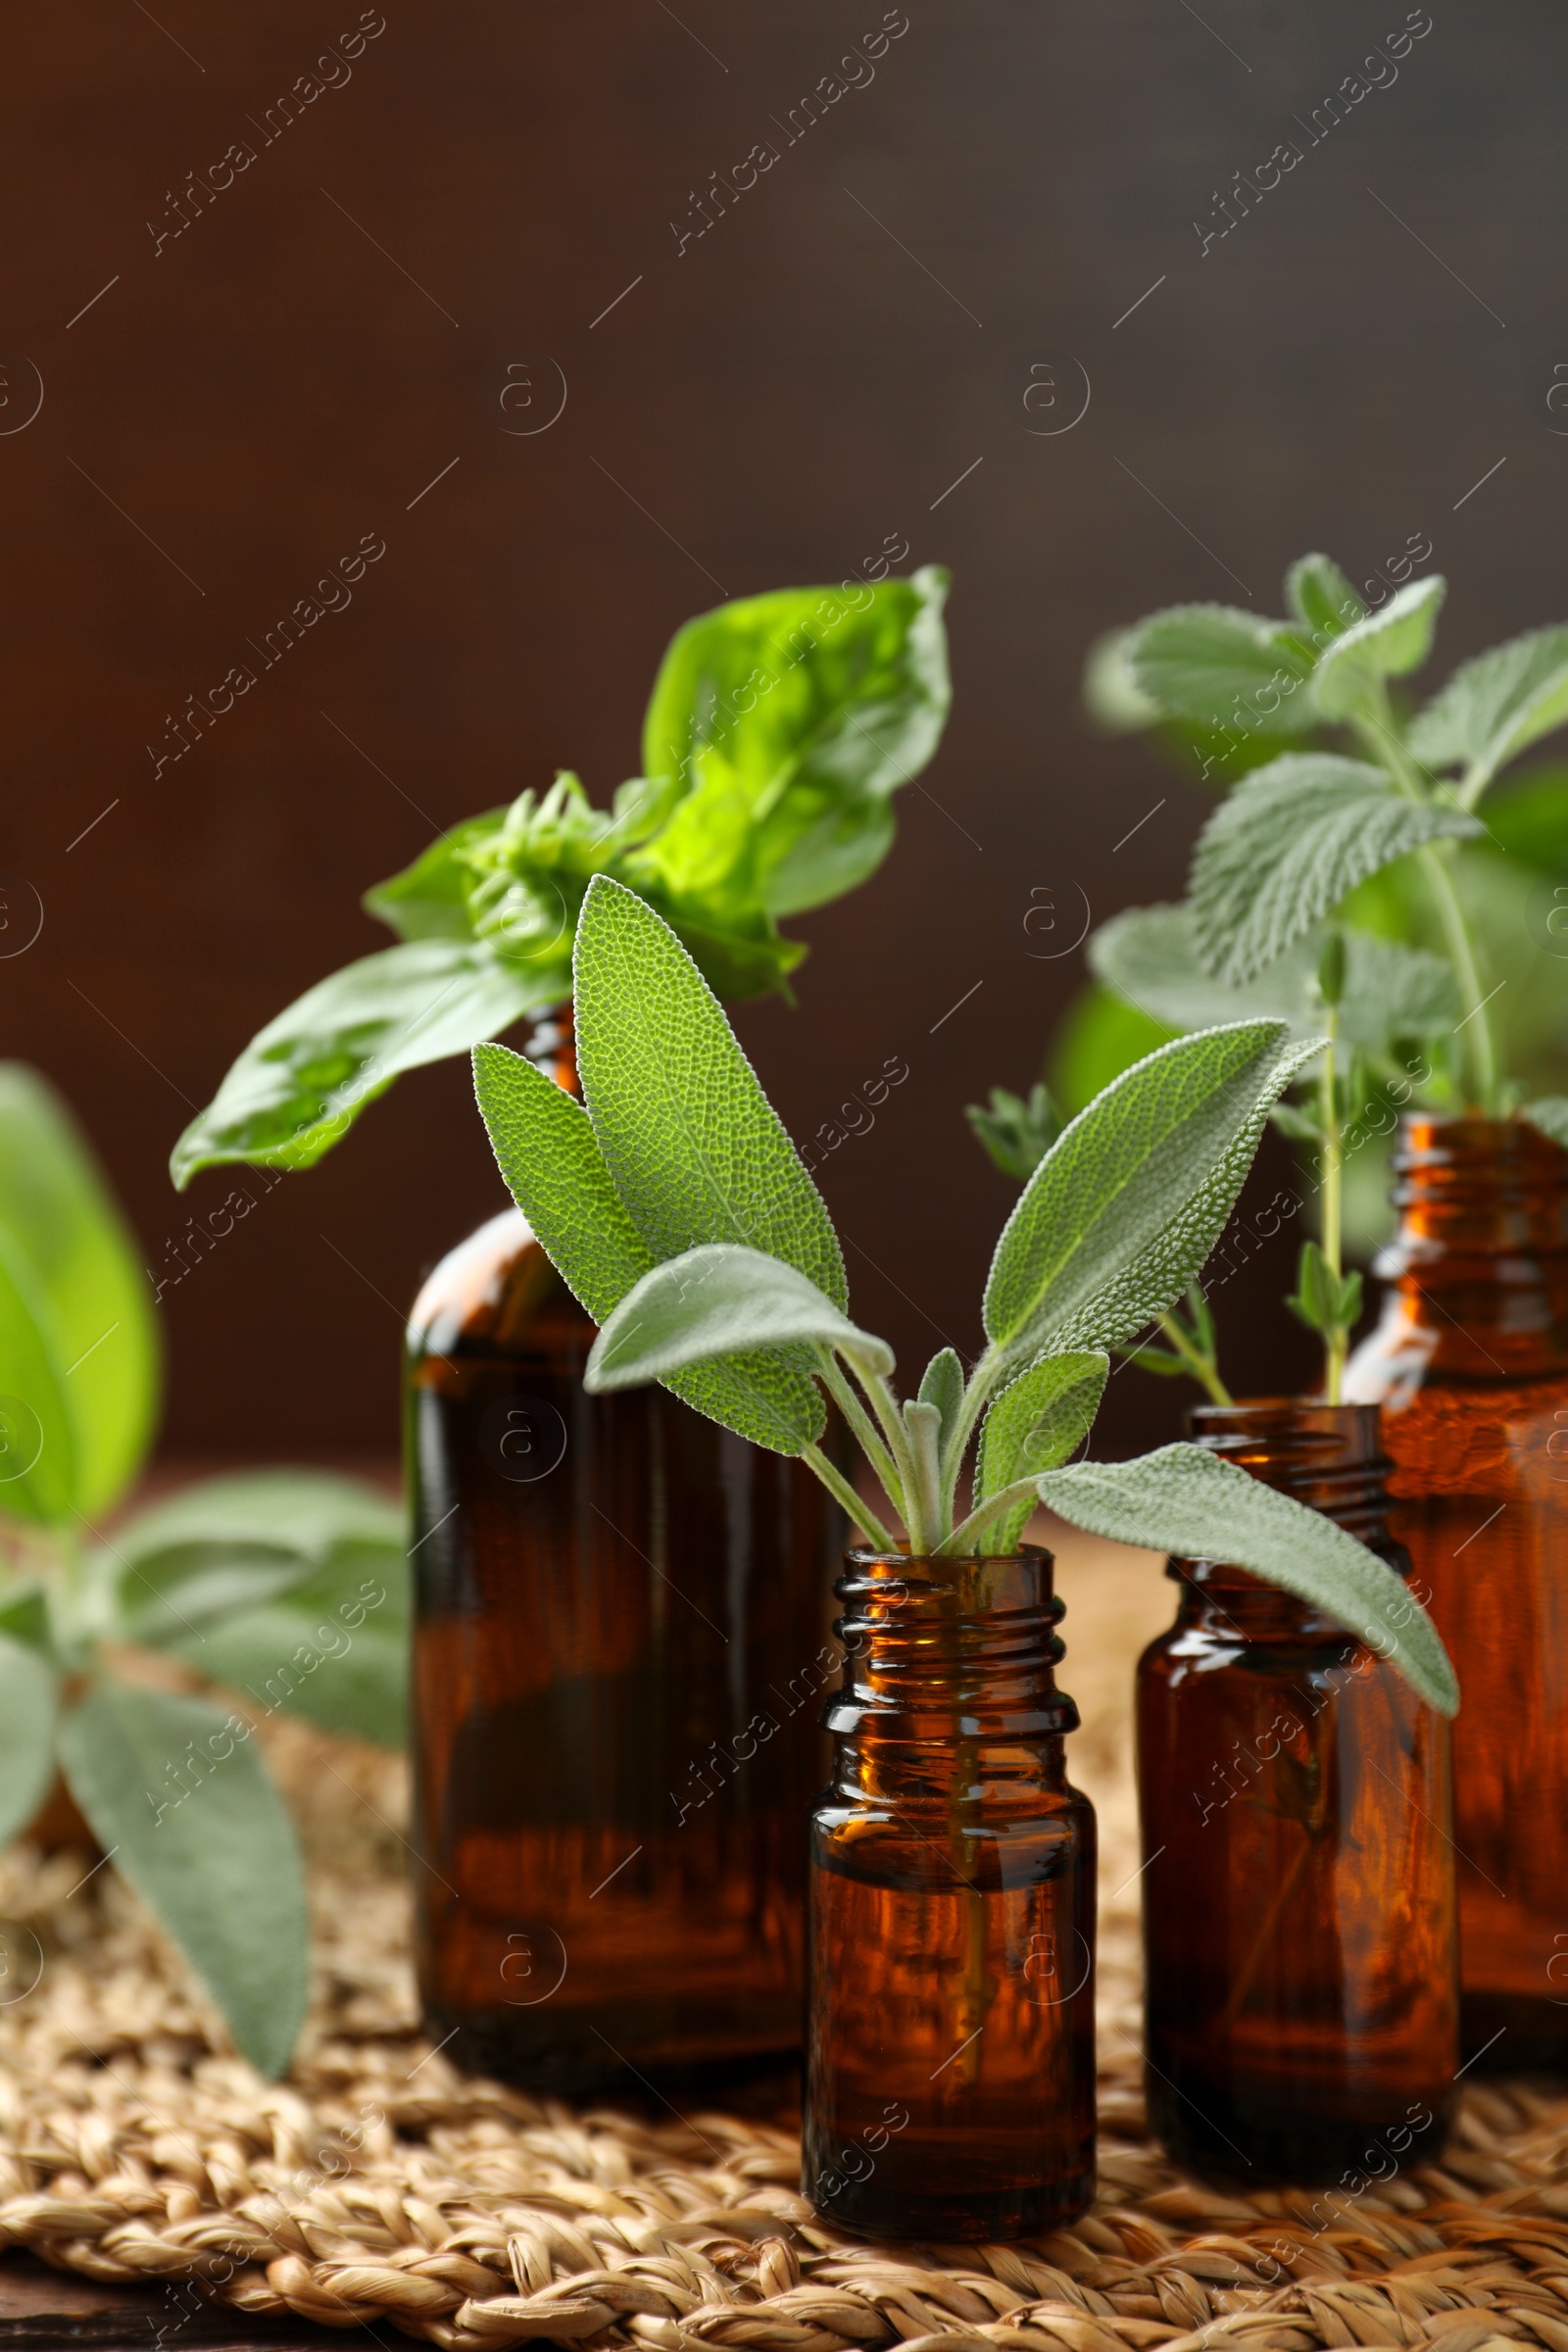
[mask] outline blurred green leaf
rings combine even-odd
[[[19,1063],[0,1064],[0,1223],[8,1237],[4,1257],[26,1292],[56,1370],[41,1393],[28,1393],[25,1349],[15,1359],[0,1340],[0,1394],[17,1395],[49,1426],[55,1409],[45,1392],[56,1386],[72,1422],[71,1468],[55,1486],[40,1462],[41,1491],[66,1501],[90,1519],[108,1509],[135,1476],[151,1439],[160,1399],[158,1330],[141,1258],[84,1138],[62,1100],[39,1074]],[[0,1509],[14,1500],[0,1482]],[[20,1273],[24,1259],[31,1283]]]
[[[29,1825],[48,1793],[56,1771],[53,1740],[59,1679],[50,1664],[33,1649],[0,1633],[0,1848],[7,1845]]]
[[[1320,657],[1314,675],[1311,700],[1320,715],[1340,719],[1374,708],[1385,677],[1406,673],[1422,664],[1430,653],[1437,617],[1446,595],[1446,582],[1437,574],[1401,587],[1389,601],[1335,639]]]
[[[1305,628],[1322,633],[1327,639],[1340,636],[1366,616],[1367,607],[1339,566],[1322,554],[1309,554],[1293,564],[1286,578],[1286,597],[1289,608]]]
[[[1547,873],[1568,875],[1568,769],[1556,766],[1509,782],[1507,789],[1487,801],[1485,822],[1488,834],[1494,847]]]
[[[1048,1076],[1052,1094],[1067,1117],[1075,1116],[1114,1078],[1181,1032],[1093,981],[1074,996],[1052,1040]]]
[[[1026,1101],[1002,1088],[992,1088],[989,1108],[970,1104],[964,1113],[975,1135],[999,1170],[1020,1182],[1026,1181],[1065,1124],[1045,1083],[1036,1083]]]
[[[285,2070],[304,2017],[308,1980],[307,1907],[302,1867],[292,1823],[248,1732],[207,1700],[138,1689],[102,1677],[61,1723],[58,1750],[68,1786],[95,1835],[178,1945],[220,2007],[241,2052],[265,2076],[275,2078]]]
[[[1193,605],[1167,609],[1136,624],[1124,659],[1134,683],[1149,700],[1170,714],[1217,727],[1290,735],[1315,723],[1317,715],[1303,687],[1313,670],[1313,654],[1290,625],[1218,605]]]
[[[240,1690],[270,1713],[278,1709],[303,1716],[328,1730],[398,1748],[407,1737],[410,1592],[408,1564],[403,1552],[346,1542],[335,1548],[327,1564],[270,1602],[211,1622],[203,1639],[169,1643],[211,1680]]]
[[[59,1527],[70,1523],[79,1489],[75,1421],[66,1385],[68,1368],[43,1288],[29,1259],[5,1224],[0,1221],[0,1511],[36,1524]]]
[[[1436,767],[1464,762],[1469,785],[1477,786],[1489,781],[1507,760],[1568,720],[1568,625],[1538,629],[1490,650],[1462,665],[1410,726],[1410,748],[1417,759]]]
[[[466,941],[475,937],[466,902],[474,874],[466,854],[498,832],[509,815],[503,807],[461,821],[446,832],[411,865],[368,890],[361,900],[366,911],[390,926],[404,942],[430,938]]]

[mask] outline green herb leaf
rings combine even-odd
[[[1322,1043],[1289,1046],[1281,1021],[1252,1021],[1176,1041],[1124,1073],[1070,1124],[1036,1171],[998,1241],[985,1296],[985,1326],[989,1339],[1019,1359],[1070,1348],[1104,1348],[1129,1338],[1172,1304],[1205,1260],[1235,1201],[1273,1101]]]
[[[368,1561],[401,1585],[405,1578],[405,1523],[401,1508],[366,1486],[322,1473],[276,1470],[207,1480],[128,1521],[102,1549],[97,1564],[115,1597],[113,1631],[120,1638],[180,1651],[215,1676],[220,1671],[205,1656],[210,1628],[231,1615],[250,1610],[349,1561],[362,1574]]]
[[[345,1133],[355,1117],[404,1071],[465,1052],[531,1009],[560,1002],[571,991],[565,946],[539,965],[507,962],[481,946],[428,936],[362,958],[311,989],[258,1034],[231,1067],[212,1103],[188,1126],[172,1154],[171,1173],[179,1190],[203,1167],[235,1161],[301,1169],[312,1165]]]
[[[1170,608],[1143,621],[1134,629],[1125,659],[1136,686],[1165,712],[1218,727],[1289,735],[1314,723],[1316,714],[1302,686],[1312,673],[1313,656],[1291,627],[1216,604]]]
[[[1088,961],[1099,980],[1171,1031],[1187,1032],[1228,1024],[1247,1017],[1268,1016],[1283,1020],[1298,1040],[1322,1033],[1321,1009],[1311,1004],[1310,977],[1314,950],[1307,947],[1279,958],[1243,991],[1211,975],[1199,958],[1194,907],[1186,905],[1130,908],[1105,923],[1088,942]]]
[[[475,877],[467,853],[495,836],[505,823],[509,809],[501,808],[462,820],[442,835],[409,866],[366,892],[361,902],[367,912],[388,925],[404,941],[430,939],[468,941],[475,936],[466,902]]]
[[[26,1829],[48,1794],[55,1774],[54,1735],[59,1680],[49,1663],[33,1648],[0,1633],[0,1849]]]
[[[1120,629],[1105,633],[1094,641],[1084,662],[1083,692],[1085,707],[1096,724],[1109,734],[1146,730],[1158,722],[1164,708],[1147,694],[1138,683],[1130,659],[1136,631]]]
[[[643,759],[648,777],[674,780],[684,797],[655,844],[649,860],[671,891],[689,891],[711,857],[712,830],[739,817],[751,837],[751,878],[760,905],[774,918],[813,907],[858,885],[879,864],[893,839],[892,793],[928,762],[940,738],[951,699],[942,615],[948,575],[929,565],[909,578],[869,587],[788,590],[729,603],[689,622],[676,634],[661,666],[645,721]]]
[[[311,1720],[326,1730],[398,1748],[406,1740],[409,1664],[409,1573],[401,1542],[394,1551],[347,1543],[335,1548],[327,1564],[273,1601],[214,1622],[197,1638],[167,1643],[212,1681],[242,1690],[270,1714],[278,1709]]]
[[[1306,1327],[1327,1338],[1351,1328],[1359,1316],[1363,1282],[1356,1270],[1337,1278],[1315,1239],[1303,1243],[1298,1256],[1296,1294],[1286,1301],[1290,1309]]]
[[[501,1171],[535,1235],[579,1301],[600,1325],[656,1263],[614,1188],[586,1111],[524,1057],[499,1046],[478,1047],[473,1054],[478,1104]],[[674,1394],[731,1430],[772,1450],[794,1454],[820,1436],[826,1420],[820,1397],[808,1374],[767,1354],[725,1363],[698,1365],[663,1381]]]
[[[5,1223],[0,1221],[0,1512],[37,1524],[56,1526],[70,1523],[79,1490],[76,1422],[67,1385],[68,1369],[43,1287],[26,1252]]]
[[[1434,575],[1401,588],[1385,604],[1338,637],[1321,655],[1313,680],[1312,701],[1323,717],[1341,718],[1375,708],[1384,677],[1410,672],[1427,660],[1446,584],[1441,576]]]
[[[292,1824],[246,1727],[206,1700],[138,1689],[103,1678],[62,1721],[58,1750],[68,1786],[96,1836],[179,1946],[220,2006],[241,2051],[263,2075],[275,2079],[285,2069],[303,2019],[308,1984],[307,1911],[302,1866]]]
[[[1025,1182],[1065,1124],[1046,1085],[1037,1082],[1026,1102],[1003,1088],[992,1088],[990,1106],[967,1105],[965,1115],[978,1139],[1001,1173]]]
[[[1051,1472],[1038,1481],[1042,1500],[1081,1529],[1121,1542],[1246,1568],[1329,1614],[1396,1666],[1422,1698],[1447,1715],[1457,1711],[1459,1687],[1432,1621],[1392,1569],[1324,1515],[1305,1507],[1198,1446],[1172,1445],[1137,1460],[1115,1463],[1087,1462]]]
[[[1308,931],[1357,884],[1394,860],[1437,839],[1472,837],[1483,831],[1477,819],[1457,809],[1412,803],[1396,794],[1383,771],[1366,763],[1324,754],[1289,755],[1247,778],[1209,819],[1199,842],[1190,878],[1199,956],[1209,972],[1233,984],[1249,982]]]
[[[974,1491],[976,1505],[1016,1481],[1052,1470],[1066,1460],[1087,1436],[1098,1411],[1109,1370],[1109,1357],[1101,1351],[1074,1351],[1039,1358],[994,1398],[983,1425]],[[1004,1553],[1015,1548],[1034,1506],[1033,1498],[1015,1505],[985,1532],[985,1548]]]
[[[644,1275],[607,1320],[592,1347],[584,1384],[594,1394],[640,1385],[692,1364],[750,1352],[820,1342],[886,1377],[894,1368],[894,1355],[884,1342],[857,1328],[813,1282],[774,1255],[731,1244],[709,1244],[692,1249]]]
[[[956,1350],[946,1346],[932,1357],[922,1376],[917,1394],[918,1401],[935,1406],[941,1418],[942,1447],[945,1452],[956,1427],[963,1400],[965,1380],[962,1364]]]
[[[1487,825],[1489,845],[1544,872],[1560,876],[1568,873],[1568,768],[1549,766],[1509,782],[1506,791],[1488,801]]]
[[[24,1258],[34,1279],[74,1433],[74,1506],[90,1518],[117,1501],[141,1464],[155,1425],[159,1395],[159,1343],[146,1276],[135,1245],[84,1138],[63,1101],[40,1075],[20,1063],[0,1064],[0,1221],[10,1238],[12,1256]],[[0,1376],[0,1389],[12,1389],[16,1375]],[[0,1509],[6,1505],[0,1462]]]
[[[1522,1115],[1552,1141],[1568,1150],[1568,1097],[1556,1096],[1538,1099],[1523,1107]]]
[[[601,876],[590,888],[578,926],[575,959],[578,1066],[594,1130],[612,1183],[647,1248],[662,1261],[705,1242],[734,1242],[782,1258],[847,1309],[848,1292],[840,1250],[826,1208],[741,1049],[714,996],[667,926],[634,893]]]
[[[1331,639],[1342,635],[1366,616],[1367,607],[1338,565],[1322,554],[1310,554],[1294,563],[1286,578],[1286,600],[1291,611],[1304,627]]]
[[[1568,626],[1556,625],[1530,632],[1463,663],[1411,725],[1408,744],[1416,759],[1435,767],[1464,762],[1470,782],[1484,783],[1519,752],[1568,721]]]

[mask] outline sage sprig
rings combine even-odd
[[[1271,1106],[1321,1042],[1293,1039],[1280,1019],[1246,1020],[1172,1042],[1127,1071],[1058,1134],[1040,1158],[997,1244],[982,1308],[987,1346],[968,1373],[951,1348],[938,1352],[908,1400],[895,1391],[893,1350],[852,1318],[841,1251],[825,1205],[690,954],[642,898],[604,875],[589,885],[576,930],[574,990],[584,1104],[574,1103],[530,1061],[494,1043],[474,1049],[477,1099],[504,1176],[557,1268],[601,1326],[585,1375],[595,1393],[659,1380],[726,1427],[808,1464],[876,1547],[949,1558],[1015,1548],[1029,1514],[1042,1499],[1078,1524],[1133,1542],[1249,1566],[1366,1634],[1432,1702],[1451,1712],[1457,1688],[1436,1633],[1390,1569],[1341,1530],[1202,1449],[1175,1446],[1134,1463],[1069,1463],[1091,1430],[1115,1348],[1165,1314],[1199,1271],[1231,1211]],[[829,1397],[843,1413],[885,1498],[881,1509],[862,1497],[819,1445]]]

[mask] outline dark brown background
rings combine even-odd
[[[600,799],[635,767],[638,719],[661,649],[678,621],[720,596],[841,573],[895,532],[952,567],[956,717],[884,871],[858,898],[811,918],[798,1008],[747,1007],[740,1028],[790,1123],[807,1130],[891,1053],[911,1067],[875,1128],[828,1165],[862,1315],[915,1356],[941,1333],[973,1347],[982,1268],[1010,1192],[978,1160],[959,1108],[992,1081],[1027,1082],[1081,965],[1029,955],[1030,891],[1078,885],[1100,920],[1126,903],[1177,893],[1202,801],[1142,746],[1095,741],[1076,711],[1080,660],[1097,631],[1166,600],[1210,596],[1274,610],[1286,561],[1323,544],[1359,575],[1423,531],[1453,582],[1443,660],[1561,612],[1567,456],[1544,403],[1561,349],[1566,22],[1551,0],[1432,5],[1433,31],[1236,232],[1201,256],[1193,225],[1405,16],[1404,2],[907,0],[908,32],[731,213],[678,257],[670,226],[713,168],[727,172],[883,13],[866,5],[385,0],[386,31],[270,147],[249,125],[359,14],[355,6],[62,0],[5,11],[1,152],[13,416],[39,369],[43,410],[1,442],[8,795],[0,867],[40,894],[43,934],[0,968],[6,1050],[45,1066],[75,1102],[128,1205],[153,1269],[228,1179],[171,1193],[165,1154],[247,1035],[308,982],[382,940],[356,898],[451,821],[574,763]],[[344,1451],[393,1444],[398,1320],[424,1266],[501,1198],[458,1065],[407,1078],[317,1173],[284,1181],[164,1302],[172,1364],[166,1443],[183,1452]],[[146,744],[368,530],[385,535],[386,558],[185,760],[155,778]],[[239,136],[262,148],[249,172],[156,257],[147,220]],[[531,438],[504,432],[497,387],[510,361],[564,370],[565,413]],[[1089,375],[1091,410],[1070,433],[1031,433],[1022,396],[1034,362],[1055,362],[1066,415],[1074,357]],[[1178,1396],[1135,1375],[1117,1383],[1108,1444],[1169,1424]],[[1238,1340],[1249,1384],[1268,1382],[1297,1342],[1276,1313]],[[1257,1296],[1288,1279],[1288,1243]]]

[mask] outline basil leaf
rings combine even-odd
[[[1406,801],[1396,792],[1387,773],[1367,763],[1325,754],[1289,755],[1245,779],[1207,821],[1193,860],[1191,892],[1199,955],[1210,973],[1235,985],[1251,980],[1320,920],[1356,885],[1401,856],[1439,839],[1475,837],[1485,831],[1478,819],[1458,809]]]
[[[999,1238],[984,1298],[987,1338],[1021,1361],[1051,1350],[1105,1348],[1127,1339],[1169,1307],[1201,1266],[1230,1214],[1273,1102],[1322,1042],[1290,1046],[1281,1021],[1251,1021],[1175,1041],[1125,1072],[1073,1120],[1040,1164]]]
[[[737,1242],[785,1259],[846,1309],[849,1296],[838,1242],[822,1200],[746,1058],[717,1001],[666,924],[634,893],[601,875],[591,886],[579,920],[574,960],[578,1057],[585,1099],[612,1182],[650,1252],[661,1261],[707,1242]]]
[[[529,1011],[561,1001],[571,992],[564,949],[537,964],[508,962],[482,945],[426,937],[364,957],[314,987],[261,1031],[231,1067],[212,1103],[188,1126],[172,1154],[171,1173],[179,1190],[202,1168],[235,1161],[299,1169],[312,1165],[344,1135],[355,1117],[403,1072],[467,1050]]]
[[[1292,734],[1315,723],[1309,696],[1299,690],[1314,667],[1311,651],[1288,625],[1216,605],[1193,605],[1168,609],[1139,623],[1124,656],[1137,688],[1171,716],[1248,731]]]
[[[584,1383],[592,1394],[623,1389],[703,1362],[759,1349],[772,1349],[818,1342],[863,1361],[885,1378],[894,1370],[894,1354],[884,1342],[857,1328],[814,1283],[779,1258],[749,1248],[722,1244],[699,1246],[658,1266],[641,1278],[610,1316],[593,1345]]]
[[[1411,725],[1408,745],[1417,759],[1436,767],[1464,762],[1469,783],[1488,782],[1508,760],[1568,720],[1568,626],[1556,625],[1530,632],[1485,653],[1460,666]]]
[[[492,1044],[474,1050],[475,1080],[479,1105],[501,1172],[535,1235],[579,1301],[601,1325],[655,1262],[614,1189],[586,1111],[524,1057]],[[826,1419],[819,1394],[807,1373],[764,1353],[691,1367],[662,1381],[680,1398],[738,1434],[778,1452],[794,1454],[820,1436]]]
[[[1393,1570],[1327,1517],[1297,1502],[1200,1446],[1171,1445],[1137,1460],[1116,1463],[1085,1462],[1048,1473],[1037,1482],[1042,1501],[1086,1532],[1185,1557],[1233,1564],[1250,1570],[1332,1616],[1396,1665],[1421,1697],[1446,1715],[1457,1712],[1459,1686],[1431,1619]]]
[[[307,1911],[303,1873],[293,1826],[246,1727],[206,1700],[130,1687],[103,1677],[62,1721],[58,1750],[68,1786],[94,1833],[164,1925],[218,2002],[242,2054],[263,2074],[274,2079],[285,2070],[304,2017],[308,1984]]]
[[[29,1258],[7,1225],[0,1221],[0,1512],[37,1524],[53,1526],[70,1522],[79,1492],[76,1422],[67,1385],[68,1366],[45,1294]]]
[[[1437,616],[1446,595],[1446,582],[1440,575],[1403,586],[1385,604],[1339,636],[1321,655],[1313,680],[1312,699],[1320,714],[1332,718],[1347,717],[1375,704],[1384,677],[1405,673],[1421,665],[1430,652]]]
[[[134,1242],[81,1133],[61,1098],[37,1073],[19,1063],[0,1064],[0,1214],[14,1262],[26,1260],[73,1431],[71,1504],[90,1518],[110,1508],[134,1477],[153,1435],[159,1400],[159,1339],[145,1273]],[[20,1373],[0,1371],[0,1390],[15,1389]],[[23,1398],[46,1418],[51,1408],[33,1394]],[[7,1505],[0,1461],[0,1509]]]
[[[994,1398],[983,1423],[974,1492],[976,1505],[1021,1479],[1056,1468],[1086,1438],[1096,1417],[1109,1371],[1109,1358],[1102,1351],[1075,1351],[1039,1358]],[[1015,1548],[1035,1505],[1032,1498],[1014,1506],[986,1531],[986,1549],[1006,1553]]]
[[[648,777],[673,779],[693,803],[689,816],[678,808],[654,844],[650,863],[672,894],[695,896],[726,805],[740,808],[752,831],[751,871],[758,902],[773,918],[808,909],[855,888],[879,864],[894,837],[890,795],[928,762],[942,734],[951,699],[942,614],[948,575],[929,565],[908,578],[852,590],[817,586],[736,600],[691,621],[676,634],[662,663],[645,721],[643,762]]]
[[[466,853],[500,830],[508,813],[503,808],[462,820],[447,831],[409,866],[366,892],[361,902],[367,912],[387,924],[405,941],[434,938],[465,941],[474,936],[466,903],[473,872]]]

